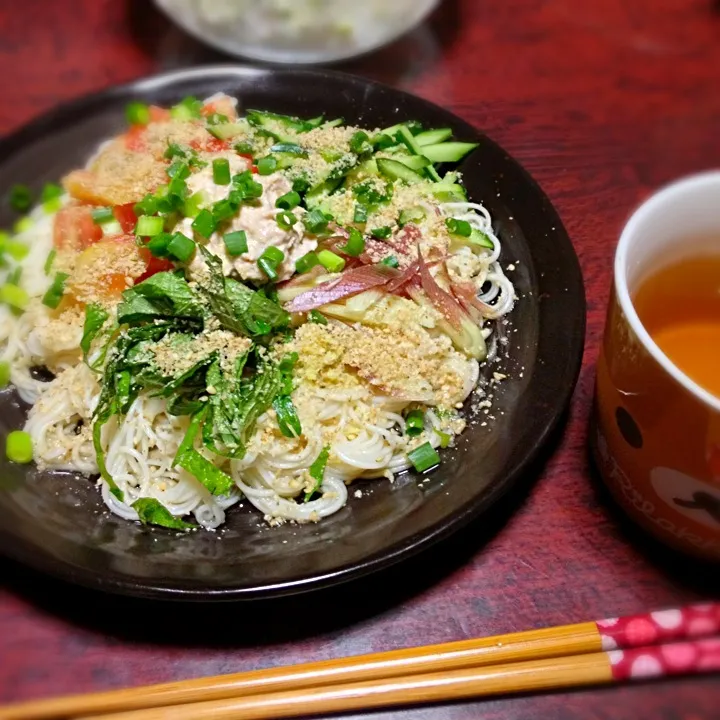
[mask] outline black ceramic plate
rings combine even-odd
[[[428,127],[451,127],[458,139],[481,143],[461,166],[469,195],[490,209],[503,245],[503,262],[516,265],[511,274],[520,297],[507,328],[510,342],[500,363],[484,369],[486,377],[497,371],[509,375],[496,395],[488,424],[475,423],[463,435],[456,449],[445,453],[441,467],[424,479],[407,473],[392,484],[384,480],[361,482],[362,498],[351,492],[347,507],[318,525],[266,527],[258,513],[248,507],[231,509],[224,530],[183,535],[126,522],[106,512],[98,491],[89,480],[66,473],[50,473],[0,460],[0,540],[2,552],[40,570],[88,586],[140,596],[208,600],[264,597],[305,591],[367,574],[425,548],[482,513],[492,513],[493,504],[508,490],[545,443],[567,405],[579,371],[584,335],[584,292],[577,259],[560,220],[547,198],[526,172],[498,146],[456,116],[421,99],[363,79],[325,71],[263,70],[229,66],[196,69],[162,75],[105,91],[53,111],[0,142],[0,193],[19,181],[37,189],[83,163],[102,140],[124,129],[124,105],[133,98],[167,106],[189,95],[206,97],[220,90],[239,98],[241,105],[309,117],[321,113],[372,129],[415,118]],[[10,388],[0,394],[2,447],[6,433],[22,426],[25,411]],[[9,216],[1,216],[0,227],[10,223]]]

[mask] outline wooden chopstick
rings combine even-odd
[[[561,689],[681,674],[720,671],[720,637],[681,643],[545,659],[427,674],[404,676],[396,678],[247,696],[239,698],[147,709],[116,714],[84,717],[78,720],[276,720],[294,717],[473,698],[493,695],[554,689]]]
[[[720,602],[624,618],[582,623],[497,636],[284,667],[105,692],[21,703],[0,708],[0,720],[46,720],[123,712],[166,706],[234,699],[256,694],[299,690],[332,685],[384,680],[424,673],[443,672],[472,668],[475,673],[479,667],[591,653],[617,648],[628,648],[641,643],[661,642],[720,634]],[[665,620],[660,624],[653,618],[665,616]],[[636,631],[645,627],[645,635]]]

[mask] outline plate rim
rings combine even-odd
[[[56,105],[0,138],[0,155],[6,158],[14,154],[13,150],[42,135],[47,127],[112,98],[130,94],[136,96],[191,79],[246,76],[257,77],[286,74],[317,77],[324,76],[348,83],[358,83],[431,105],[451,114],[470,127],[488,143],[501,152],[521,175],[553,219],[554,241],[558,243],[567,269],[566,290],[575,310],[566,322],[571,346],[569,365],[570,370],[555,397],[546,422],[531,444],[520,452],[510,471],[483,494],[475,497],[448,517],[380,551],[332,571],[284,581],[243,587],[201,587],[202,580],[193,588],[173,586],[175,581],[159,581],[144,577],[103,574],[54,557],[16,534],[9,532],[0,524],[0,554],[50,576],[91,589],[148,599],[184,601],[247,601],[305,593],[358,579],[389,567],[418,554],[460,530],[509,492],[538,457],[559,425],[572,399],[582,367],[586,329],[586,297],[583,274],[576,251],[558,211],[542,188],[520,162],[469,121],[425,98],[358,75],[318,67],[256,67],[241,63],[221,63],[166,71],[111,86]]]

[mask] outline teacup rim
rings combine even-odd
[[[720,198],[720,170],[713,170],[687,176],[672,182],[658,189],[635,210],[626,223],[621,233],[615,255],[614,268],[614,285],[620,307],[634,333],[653,358],[673,379],[705,405],[720,413],[720,399],[694,381],[673,363],[654,341],[641,322],[630,296],[627,281],[627,261],[628,251],[637,234],[638,228],[647,217],[658,212],[670,197],[681,191],[686,191],[717,184]]]

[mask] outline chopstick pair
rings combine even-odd
[[[720,671],[720,602],[633,616],[333,660],[131,689],[31,702],[0,708],[0,720],[46,720],[62,718],[112,720],[260,720],[471,698],[489,695],[605,684],[664,676]]]

